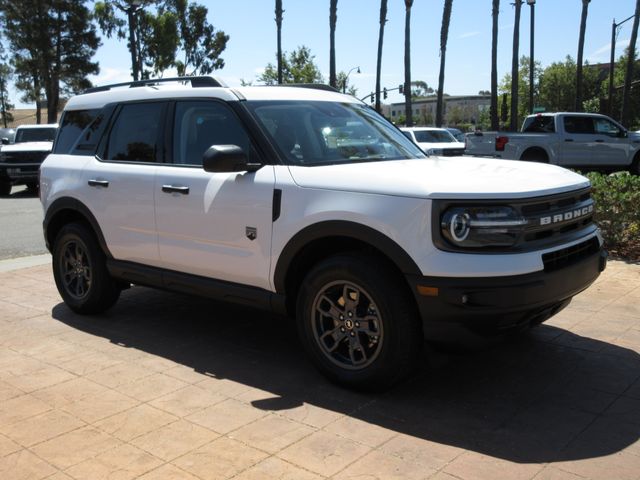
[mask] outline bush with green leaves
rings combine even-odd
[[[624,172],[608,175],[592,172],[586,175],[592,183],[592,193],[596,206],[595,219],[601,230],[604,238],[606,247],[613,253],[618,255],[640,261],[640,177]]]

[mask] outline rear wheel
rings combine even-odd
[[[384,390],[408,375],[416,364],[423,341],[422,334],[415,307],[402,281],[394,271],[371,257],[358,254],[344,254],[328,258],[314,267],[304,280],[298,299],[297,319],[300,335],[306,350],[317,367],[332,381],[352,388],[371,391]]]
[[[119,299],[120,289],[117,283],[110,277],[106,265],[106,259],[93,234],[84,225],[73,223],[63,227],[56,237],[53,250],[53,272],[57,288],[65,303],[75,312],[83,314],[100,313],[111,307]]]
[[[630,173],[634,175],[640,176],[640,155],[636,155],[636,156],[630,167]]]
[[[548,155],[545,151],[538,149],[532,149],[525,151],[522,155],[520,159],[523,161],[537,162],[544,163],[548,163],[549,161]]]
[[[0,196],[7,196],[10,194],[12,186],[10,182],[5,180],[0,180]]]

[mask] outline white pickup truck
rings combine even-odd
[[[521,133],[481,132],[466,134],[466,154],[478,156],[494,156],[499,158],[542,162],[586,170],[628,170],[640,176],[640,134],[628,131],[615,121],[603,115],[586,113],[550,113],[531,115],[525,118]]]

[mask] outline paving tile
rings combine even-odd
[[[155,456],[164,460],[169,461],[186,453],[196,449],[218,437],[216,433],[187,421],[180,420],[133,439],[130,443],[150,453]]]
[[[180,389],[151,401],[150,404],[179,417],[184,417],[191,414],[221,402],[227,400],[227,397],[217,393],[213,393],[209,391],[194,385],[190,385]]]
[[[397,457],[383,453],[379,451],[372,451],[349,466],[344,470],[332,477],[333,479],[340,480],[384,479],[385,480],[423,480],[433,475],[436,471],[430,470],[419,464],[405,461]]]
[[[24,446],[28,447],[47,440],[76,429],[85,426],[85,423],[77,418],[62,411],[56,410],[49,411],[12,424],[2,428],[3,433],[12,439]]]
[[[25,419],[45,412],[51,409],[49,405],[29,394],[26,394],[4,401],[0,403],[0,428]]]
[[[234,477],[234,480],[321,480],[325,478],[318,475],[302,469],[284,461],[276,457],[269,457]]]
[[[210,378],[209,376],[203,373],[195,371],[192,367],[185,365],[175,365],[175,362],[172,367],[165,370],[164,371],[165,374],[183,381],[189,383],[195,384],[201,382]]]
[[[554,466],[547,466],[534,477],[534,480],[583,480],[583,477],[577,475],[572,473],[561,470]]]
[[[33,392],[32,395],[55,408],[59,408],[65,405],[76,402],[88,396],[94,396],[99,395],[109,390],[105,387],[82,377],[77,377],[73,379]]]
[[[298,422],[303,423],[318,428],[322,428],[343,416],[343,414],[335,411],[325,409],[308,403],[303,403],[288,409],[278,410],[279,414]]]
[[[129,363],[119,363],[119,364],[93,372],[87,375],[87,378],[110,388],[118,388],[151,375],[155,372],[153,370]]]
[[[152,471],[141,476],[138,480],[199,480],[198,478],[183,470],[171,464],[166,464]]]
[[[4,457],[21,449],[22,447],[15,442],[9,438],[5,437],[4,435],[0,435],[0,457]]]
[[[83,349],[87,352],[80,356],[60,363],[60,367],[78,375],[85,375],[105,369],[123,363],[121,359],[115,358],[111,355],[100,351],[96,351],[83,345],[78,347]]]
[[[594,480],[637,480],[640,476],[640,456],[623,452],[619,452],[610,455],[592,458],[588,458],[572,461],[556,463],[554,466],[563,471],[575,474],[577,476]]]
[[[88,423],[92,423],[129,409],[139,404],[140,402],[127,396],[112,390],[106,390],[98,394],[86,396],[75,402],[63,405],[61,409],[79,418]]]
[[[57,472],[51,476],[46,478],[46,480],[74,480],[72,477],[62,472],[59,471]]]
[[[143,402],[147,402],[167,394],[175,391],[188,385],[187,383],[167,375],[160,373],[155,373],[136,381],[116,388],[120,392]]]
[[[442,468],[464,452],[465,451],[461,448],[432,441],[405,434],[399,434],[378,448],[382,452],[396,457],[408,463],[421,466],[429,470],[437,470]]]
[[[161,410],[157,409],[145,404],[142,404],[102,420],[95,423],[95,426],[109,434],[123,441],[129,441],[135,438],[160,428],[171,423],[175,422],[178,418]]]
[[[267,413],[236,400],[232,399],[228,399],[186,417],[190,421],[196,423],[219,433],[224,434],[250,423],[268,414]]]
[[[34,453],[56,467],[63,470],[118,446],[122,442],[95,428],[91,427],[86,427],[59,436],[37,445],[31,448]]]
[[[24,394],[25,392],[9,384],[0,381],[0,402],[2,402],[10,399]]]
[[[274,414],[270,414],[237,430],[229,435],[229,437],[239,440],[246,444],[273,454],[307,436],[315,431],[313,428]]]
[[[10,480],[41,480],[55,473],[56,469],[27,450],[21,450],[7,456],[0,458],[0,478]]]
[[[143,451],[131,445],[125,444],[105,452],[93,458],[84,461],[66,470],[66,473],[78,480],[132,480],[149,471],[162,465],[162,461]]]
[[[325,431],[336,434],[362,444],[372,447],[376,447],[389,440],[397,434],[394,431],[350,416],[345,416],[330,424],[324,428]]]
[[[249,390],[251,387],[245,384],[228,379],[221,379],[205,376],[203,380],[197,383],[196,385],[212,392],[224,395],[231,398],[235,397]]]
[[[483,480],[491,478],[507,478],[510,480],[527,480],[532,478],[543,469],[543,465],[535,464],[516,463],[501,459],[483,455],[475,452],[466,452],[459,456],[444,468],[444,472],[464,480]]]
[[[229,478],[254,465],[266,457],[265,453],[228,438],[222,437],[174,461],[177,466],[191,473],[204,480],[218,480]]]
[[[280,458],[321,475],[330,476],[339,472],[344,468],[369,452],[370,448],[339,436],[322,431],[318,431],[278,453]]]

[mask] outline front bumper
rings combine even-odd
[[[8,181],[14,184],[20,183],[33,182],[38,180],[38,173],[41,163],[0,163],[0,180]]]
[[[441,342],[457,342],[480,336],[493,336],[524,328],[545,321],[569,304],[571,298],[591,285],[606,267],[607,252],[600,247],[596,251],[579,260],[550,271],[542,271],[529,274],[504,277],[474,278],[458,278],[406,276],[415,296],[422,320],[425,339]]]

